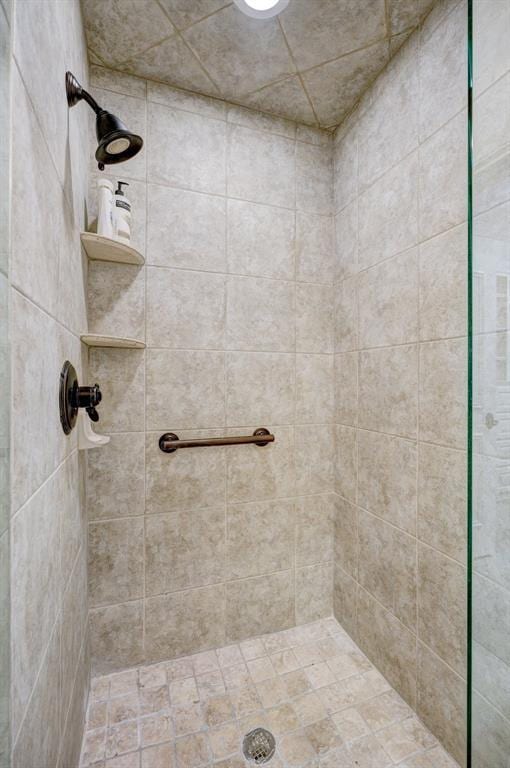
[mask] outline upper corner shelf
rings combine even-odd
[[[144,349],[146,345],[143,341],[135,339],[124,337],[109,336],[98,334],[84,334],[80,336],[81,341],[88,346],[93,347],[121,348],[128,349]]]
[[[89,259],[136,265],[142,266],[145,262],[144,257],[135,249],[118,241],[90,232],[81,232],[80,238]]]

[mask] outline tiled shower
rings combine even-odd
[[[0,1],[11,48],[6,47],[11,106],[9,270],[0,279],[10,293],[10,520],[5,526],[10,556],[10,663],[6,663],[0,768],[240,768],[258,763],[247,756],[245,736],[262,727],[276,740],[268,765],[277,768],[508,768],[510,729],[503,671],[503,693],[491,699],[486,680],[473,685],[487,703],[487,742],[473,763],[470,750],[473,683],[471,533],[467,510],[472,506],[471,377],[473,310],[470,306],[473,180],[468,163],[472,92],[468,91],[469,5],[465,0],[362,0],[349,30],[356,60],[336,90],[318,75],[345,63],[327,61],[332,39],[324,32],[321,66],[296,47],[303,14],[348,13],[346,0],[285,1],[278,21],[247,20],[230,0],[27,0]],[[234,58],[264,29],[282,31],[297,73],[286,71],[275,50],[267,53],[267,69],[278,83],[266,85],[262,64],[247,74],[255,90],[243,100],[234,93],[242,73],[219,64],[226,92],[219,97],[206,83],[216,63],[207,48],[231,17]],[[131,246],[139,260],[104,260],[87,252],[98,225],[98,180],[124,181],[132,207]],[[98,170],[93,113],[83,104],[69,109],[63,80],[72,71],[94,100],[122,119],[145,143],[135,158]],[[77,428],[65,436],[58,417],[58,384],[64,360],[73,362],[80,384],[99,384],[102,395],[94,430],[110,441],[86,452]],[[275,442],[161,450],[160,437],[171,431],[180,441],[248,437],[265,427]],[[510,23],[505,0],[473,0],[480,3],[480,48]],[[483,88],[502,77],[492,61]],[[486,645],[498,659],[505,655],[491,636]],[[482,167],[498,191],[509,186]],[[132,53],[116,64],[116,46]]]

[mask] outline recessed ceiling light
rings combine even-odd
[[[233,0],[239,9],[252,18],[269,18],[277,15],[283,11],[288,4],[289,0]]]

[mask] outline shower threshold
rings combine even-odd
[[[248,768],[257,764],[243,756],[243,740],[252,730],[263,728],[275,736],[275,754],[264,764],[272,768],[456,768],[457,764],[443,749],[410,708],[368,660],[333,617],[185,657],[119,672],[92,679],[80,768]]]

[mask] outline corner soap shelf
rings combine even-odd
[[[132,247],[115,240],[102,236],[92,232],[80,232],[81,241],[89,259],[94,260],[111,262],[128,264],[142,266],[145,262],[144,258],[141,253]]]
[[[147,346],[143,341],[126,337],[108,336],[100,334],[84,334],[79,337],[83,343],[90,347],[116,348],[133,349],[143,349]]]

